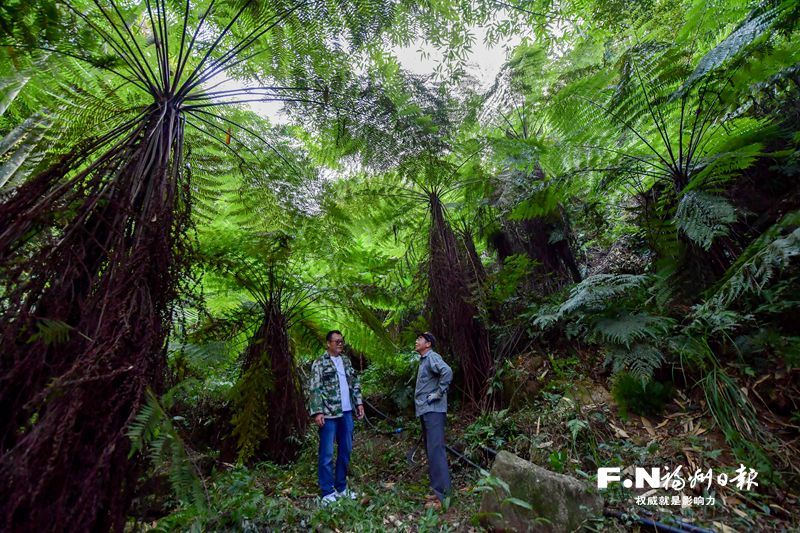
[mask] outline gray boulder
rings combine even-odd
[[[502,451],[497,455],[490,474],[508,484],[510,494],[500,487],[492,491],[485,492],[481,504],[480,515],[484,526],[494,531],[501,531],[563,533],[580,530],[587,520],[602,515],[603,499],[587,484],[571,477],[549,471],[508,452]],[[529,503],[533,510],[527,509],[523,502]],[[537,521],[536,518],[546,519],[549,523],[542,520]]]

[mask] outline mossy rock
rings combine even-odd
[[[573,394],[571,395],[576,402],[582,406],[591,405],[599,406],[604,405],[608,405],[612,403],[613,399],[609,391],[603,385],[589,381],[582,381],[577,383]]]
[[[492,475],[508,484],[510,495],[499,489],[484,493],[480,509],[483,525],[493,531],[564,533],[579,530],[586,521],[602,515],[603,499],[587,484],[574,478],[547,470],[505,451],[500,451],[497,456],[491,471]],[[529,504],[531,509],[515,503],[509,497]]]

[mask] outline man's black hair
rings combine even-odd
[[[421,337],[425,338],[428,342],[430,342],[432,348],[434,348],[436,344],[436,340],[435,337],[432,333],[428,332],[423,332],[418,334],[417,338]]]
[[[333,335],[336,334],[343,336],[342,332],[338,330],[330,330],[326,335],[326,342],[330,342]]]

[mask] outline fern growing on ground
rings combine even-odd
[[[664,363],[664,358],[661,350],[652,344],[643,343],[641,344],[636,344],[630,347],[620,346],[611,346],[607,349],[606,366],[610,363],[615,374],[624,370],[644,384],[650,381],[655,371]]]
[[[619,275],[610,275],[602,274],[586,278],[570,291],[570,297],[559,307],[558,313],[561,317],[580,311],[590,312],[606,308],[610,300],[621,296],[633,290],[641,288],[648,280],[648,276],[623,274]]]
[[[154,394],[149,389],[146,394],[146,401],[132,423],[128,426],[127,434],[131,441],[130,458],[138,453],[147,454],[156,471],[166,472],[175,495],[182,505],[188,506],[197,511],[203,511],[207,505],[207,497],[201,476],[189,455],[185,444],[172,423],[177,417],[171,418]]]
[[[533,316],[533,324],[543,330],[549,329],[560,323],[577,330],[584,341],[605,346],[606,365],[610,364],[614,373],[626,370],[644,383],[652,377],[654,371],[665,362],[662,345],[676,323],[675,319],[646,312],[644,287],[654,278],[644,275],[595,275],[587,278],[572,288],[566,301],[556,308],[546,306]]]
[[[600,318],[594,321],[592,332],[593,336],[608,343],[629,347],[634,343],[645,341],[657,342],[665,337],[670,328],[674,325],[675,321],[669,318],[661,316],[655,316],[645,312],[641,312],[634,314],[623,312],[613,316]]]

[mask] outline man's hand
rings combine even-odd
[[[363,404],[361,404],[357,406],[356,412],[356,416],[358,420],[361,420],[364,416],[364,408]]]
[[[426,398],[427,403],[430,404],[441,399],[442,395],[438,392],[434,392],[429,394]]]
[[[319,428],[323,427],[325,423],[325,419],[323,414],[319,413],[313,417],[314,422]]]

